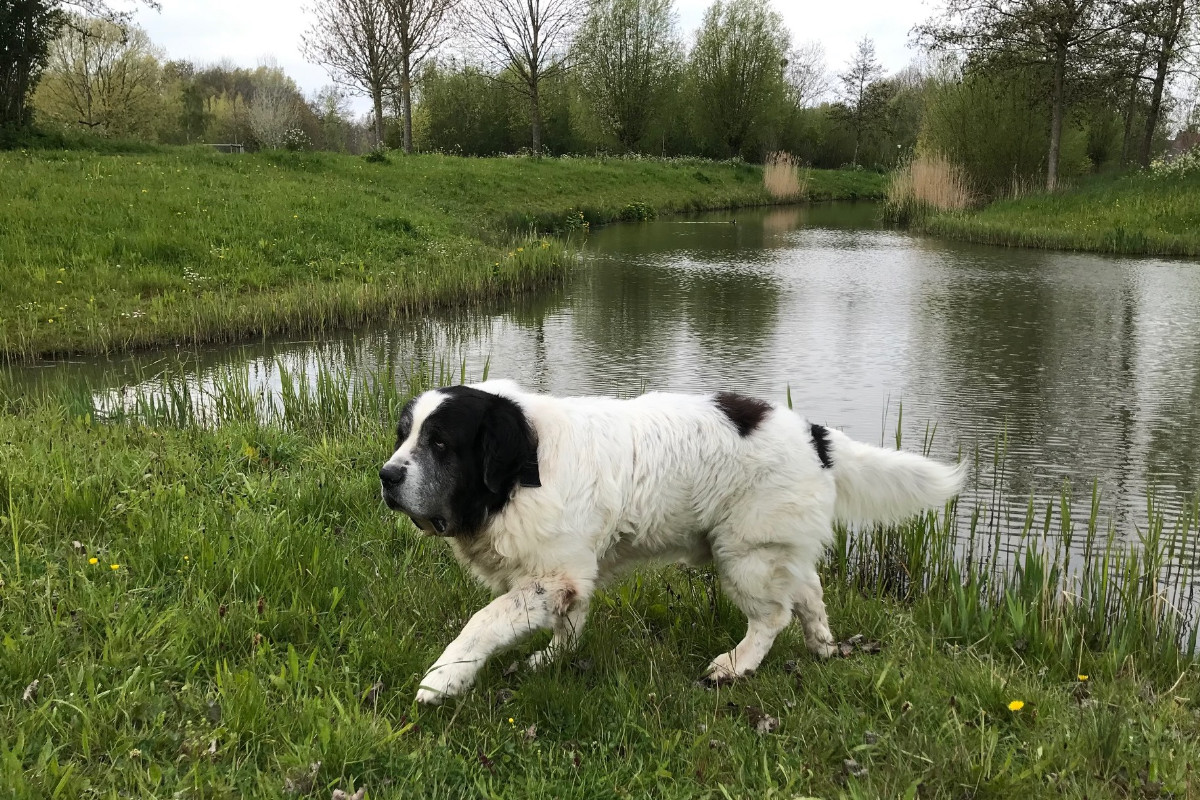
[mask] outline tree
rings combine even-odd
[[[1111,47],[1113,35],[1132,24],[1137,9],[1132,4],[1110,0],[948,0],[944,18],[918,27],[916,34],[930,49],[960,50],[977,63],[1010,70],[1015,67],[1044,69],[1049,75],[1050,129],[1046,171],[1046,188],[1052,192],[1057,185],[1063,123],[1072,87]]]
[[[672,0],[593,0],[575,41],[575,51],[582,76],[582,82],[601,122],[625,149],[633,151],[646,134],[653,119],[661,112],[664,98],[672,91],[673,77],[678,71],[682,58],[681,47],[675,36],[675,16],[672,9]]]
[[[788,53],[785,77],[792,94],[792,100],[797,108],[811,107],[821,100],[828,90],[829,85],[824,47],[816,40],[802,43]]]
[[[0,130],[25,128],[31,119],[29,100],[45,65],[50,45],[56,35],[62,19],[56,3],[48,0],[0,0]]]
[[[766,0],[716,0],[705,14],[692,51],[690,65],[695,88],[703,102],[701,113],[711,134],[727,153],[739,154],[752,135],[758,131],[787,91],[783,80],[789,37],[781,16],[770,8]]]
[[[883,75],[883,69],[876,59],[873,40],[865,36],[858,44],[854,55],[847,66],[847,70],[839,76],[843,89],[842,93],[850,124],[854,133],[854,153],[852,164],[856,165],[863,132],[874,120],[880,111],[880,96],[876,93],[870,93],[869,88]]]
[[[531,116],[531,141],[534,154],[541,155],[543,118],[540,93],[544,82],[567,69],[567,44],[576,22],[582,15],[584,0],[468,0],[462,11],[468,34],[486,58],[501,70],[510,69],[518,78],[518,87],[529,101]]]
[[[382,147],[384,138],[383,99],[386,92],[394,85],[399,47],[396,30],[384,4],[378,0],[318,0],[310,10],[315,20],[302,39],[302,50],[307,58],[327,68],[334,81],[354,92],[372,98],[377,146]]]
[[[383,0],[393,27],[398,50],[397,55],[400,102],[403,125],[403,148],[406,153],[412,153],[412,88],[414,80],[426,58],[446,41],[449,35],[447,21],[460,0]]]
[[[1194,0],[1147,0],[1139,10],[1136,27],[1142,35],[1146,61],[1154,70],[1150,81],[1151,89],[1145,127],[1138,154],[1138,161],[1144,167],[1149,165],[1153,141],[1161,116],[1163,96],[1170,71],[1194,44],[1187,36],[1195,34],[1200,8]]]
[[[61,124],[81,126],[91,131],[105,135],[144,135],[151,126],[159,105],[160,68],[157,52],[144,31],[139,27],[124,28],[106,19],[68,14],[58,36],[50,47],[45,76],[35,98],[38,110]]]

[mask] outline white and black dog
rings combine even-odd
[[[474,615],[423,678],[417,700],[436,703],[467,690],[487,657],[533,631],[548,628],[554,632],[549,647],[529,659],[534,667],[573,644],[582,629],[594,588],[626,568],[649,561],[715,562],[723,589],[748,618],[748,633],[735,648],[714,658],[705,673],[710,682],[731,679],[754,671],[795,614],[801,619],[808,649],[822,657],[834,651],[816,565],[833,536],[833,522],[890,522],[945,503],[959,492],[965,472],[918,455],[866,445],[767,402],[735,394],[690,395],[650,393],[629,400],[556,397],[523,392],[510,380],[429,390],[407,403],[398,425],[396,450],[379,472],[384,502],[409,516],[421,530],[447,538],[457,558],[496,593],[496,599]]]

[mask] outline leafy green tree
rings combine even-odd
[[[35,95],[35,103],[38,113],[65,126],[79,126],[97,134],[148,137],[161,104],[159,54],[141,27],[124,27],[105,19],[68,14],[57,38],[51,43],[44,77]]]
[[[789,45],[789,35],[781,16],[771,9],[767,0],[716,0],[706,12],[690,57],[690,69],[700,116],[712,139],[724,154],[739,154],[776,112],[787,93],[783,72]]]
[[[1120,0],[949,0],[943,17],[919,27],[916,34],[930,49],[964,52],[977,68],[991,68],[998,77],[1013,73],[1014,68],[1046,73],[1050,115],[1046,167],[1046,189],[1055,190],[1058,181],[1064,122],[1072,101],[1105,58],[1111,58],[1123,32],[1130,29],[1137,17],[1136,5]]]
[[[675,19],[672,0],[593,0],[575,40],[575,53],[578,61],[581,85],[602,125],[626,150],[634,150],[646,135],[652,123],[664,110],[666,100],[674,90],[675,78],[681,70],[682,48],[675,35]]]
[[[0,131],[20,129],[28,126],[31,119],[30,99],[46,61],[51,43],[55,38],[62,19],[57,3],[52,0],[0,0]]]
[[[874,43],[869,37],[864,37],[857,45],[855,53],[848,65],[846,71],[839,76],[844,104],[842,115],[853,131],[855,147],[851,163],[857,166],[860,146],[864,135],[879,124],[886,109],[888,96],[873,86],[883,73],[882,67],[876,59]]]

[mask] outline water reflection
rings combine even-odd
[[[465,363],[468,375],[478,376],[489,362],[492,375],[512,377],[530,388],[557,393],[634,393],[646,388],[702,391],[731,388],[781,401],[789,387],[798,411],[868,441],[890,440],[901,403],[907,443],[920,442],[927,425],[936,424],[935,451],[944,456],[981,452],[980,489],[971,499],[990,504],[993,477],[1016,502],[1007,511],[1020,518],[1031,494],[1042,508],[1066,487],[1085,504],[1095,479],[1119,530],[1128,536],[1145,521],[1147,486],[1155,484],[1162,507],[1178,510],[1200,482],[1200,271],[1195,263],[979,247],[911,236],[876,225],[876,208],[861,204],[767,209],[613,227],[593,232],[580,268],[558,288],[502,306],[480,306],[383,329],[368,329],[311,340],[274,340],[232,349],[206,349],[192,355],[199,375],[249,364],[258,382],[278,388],[277,361],[298,372],[319,361],[353,371],[401,367],[432,358]],[[138,383],[177,355],[160,353],[98,363],[57,363],[49,368],[107,386]],[[1003,476],[991,475],[990,454],[1001,438],[1009,456]]]

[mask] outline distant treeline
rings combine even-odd
[[[27,103],[40,125],[165,143],[230,142],[253,147],[314,148],[358,152],[378,146],[483,156],[511,153],[688,155],[758,161],[780,150],[814,166],[889,170],[919,152],[938,153],[965,171],[975,192],[1000,194],[1131,163],[1146,164],[1178,127],[1198,127],[1194,89],[1178,78],[1195,53],[1197,4],[1190,0],[957,0],[913,33],[923,56],[898,73],[886,75],[865,37],[847,63],[831,69],[818,42],[797,43],[768,0],[715,0],[689,42],[680,35],[672,0],[318,0],[310,10],[313,23],[302,44],[309,58],[326,66],[336,82],[307,99],[278,67],[200,66],[168,59],[139,29],[107,12],[83,17],[41,0],[57,17]],[[363,119],[349,114],[349,94],[368,96],[374,109]]]

